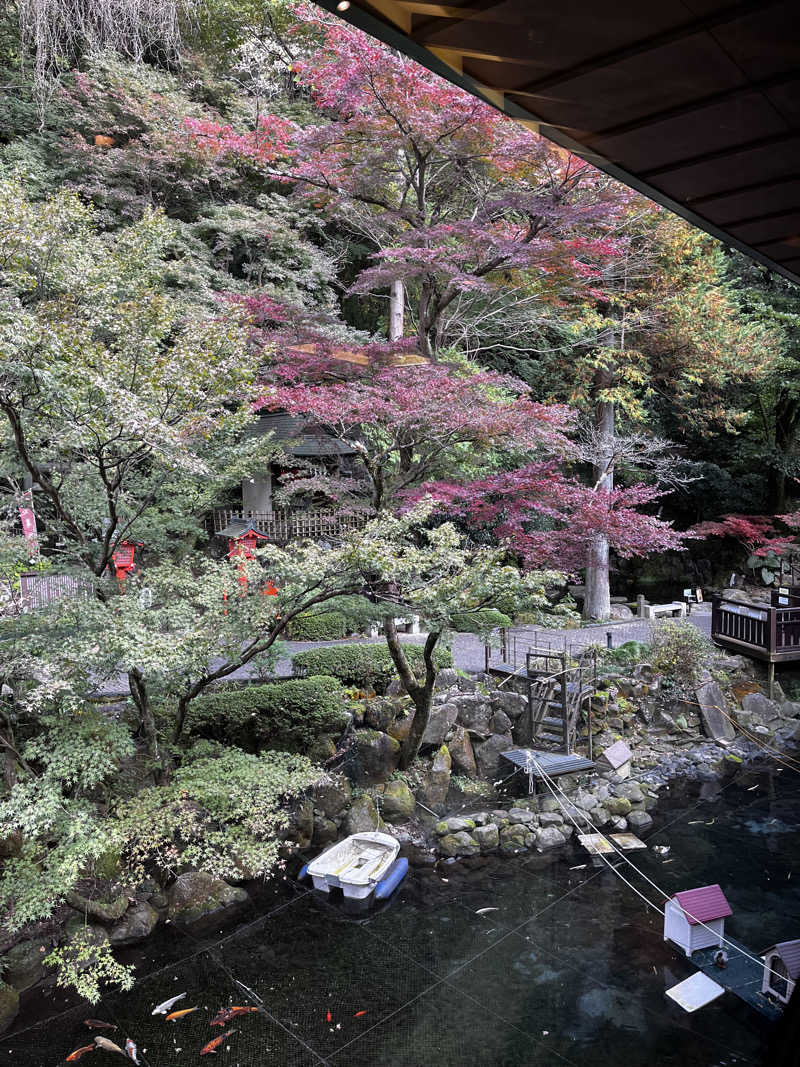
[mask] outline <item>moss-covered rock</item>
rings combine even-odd
[[[372,798],[367,795],[362,795],[353,799],[345,819],[345,830],[347,835],[377,830],[385,830],[385,825],[378,812]]]
[[[434,810],[443,806],[446,800],[450,782],[451,770],[451,759],[447,746],[442,745],[434,757],[431,767],[426,776],[418,795],[422,803]]]
[[[167,892],[169,917],[171,921],[186,925],[190,925],[210,915],[226,911],[232,914],[248,904],[251,899],[244,889],[231,886],[221,879],[208,873],[195,871],[181,874]]]
[[[17,1015],[19,1010],[19,993],[9,985],[0,983],[0,1033],[4,1032],[10,1027]]]
[[[357,762],[359,783],[372,784],[388,781],[398,764],[400,755],[400,744],[396,738],[377,730],[367,728],[355,730],[355,751]]]
[[[480,853],[480,845],[466,830],[441,837],[438,843],[438,849],[441,854],[447,857],[460,857],[476,855]]]
[[[344,776],[335,774],[326,774],[314,784],[310,791],[313,802],[314,808],[329,819],[333,819],[343,813],[350,802],[352,789],[349,782]]]
[[[22,941],[12,947],[0,960],[0,972],[6,984],[12,987],[18,992],[22,992],[32,987],[45,976],[44,958],[49,950],[49,944],[41,939]]]
[[[499,843],[500,851],[506,855],[512,855],[528,849],[534,841],[534,835],[522,824],[514,824],[501,828],[499,832]]]
[[[124,946],[133,944],[143,941],[152,933],[159,921],[160,917],[159,913],[148,901],[139,901],[130,907],[120,921],[112,926],[109,931],[109,940],[113,946]]]
[[[381,811],[385,819],[391,822],[402,822],[413,817],[415,808],[415,798],[407,783],[400,779],[394,779],[387,783],[382,794]]]

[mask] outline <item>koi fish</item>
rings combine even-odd
[[[259,1008],[252,1006],[233,1006],[226,1009],[220,1009],[215,1017],[210,1021],[210,1025],[215,1026],[222,1026],[237,1016],[245,1014],[258,1012]]]
[[[236,1030],[229,1030],[208,1042],[200,1051],[199,1055],[215,1054],[220,1046],[226,1038],[237,1032]]]
[[[165,1014],[180,1000],[184,998],[187,994],[183,993],[161,1003],[152,1011],[151,1015]]]
[[[326,1020],[329,1024],[332,1020],[332,1014],[329,1010],[327,1013]]]
[[[358,1018],[367,1014],[367,1010],[361,1010],[355,1013],[354,1014],[353,1018]]]
[[[96,1047],[101,1048],[109,1052],[116,1052],[123,1056],[126,1056],[125,1051],[119,1046],[112,1041],[98,1034],[94,1039]]]
[[[117,1030],[116,1026],[101,1020],[92,1018],[88,1018],[84,1020],[84,1025],[92,1029],[111,1030]]]
[[[85,1054],[96,1050],[96,1046],[94,1044],[82,1047],[75,1050],[66,1057],[66,1062],[70,1063],[78,1061]]]
[[[137,1045],[129,1038],[127,1038],[125,1044],[125,1052],[127,1055],[138,1067],[139,1063]]]
[[[165,1021],[170,1021],[175,1022],[198,1009],[196,1006],[191,1008],[178,1010],[167,1015]]]

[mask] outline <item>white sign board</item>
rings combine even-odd
[[[687,1012],[693,1012],[707,1005],[724,993],[725,989],[702,972],[698,972],[689,978],[666,990],[666,995],[672,999]]]

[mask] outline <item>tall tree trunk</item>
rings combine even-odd
[[[401,279],[396,279],[391,282],[390,294],[389,341],[397,341],[402,339],[404,334],[404,318],[405,296],[404,285]]]
[[[775,447],[778,454],[777,460],[787,462],[795,448],[798,426],[800,422],[800,400],[792,396],[779,398],[775,411]],[[767,491],[768,495],[767,506],[768,511],[775,514],[787,512],[787,478],[784,467],[773,465],[768,471]]]
[[[589,561],[585,571],[585,592],[583,615],[585,619],[600,620],[609,618],[611,610],[610,593],[610,554],[607,537],[598,534],[590,544]],[[612,457],[615,425],[613,403],[599,402],[596,409],[595,426],[608,446],[602,449],[594,469],[596,491],[608,494],[613,490],[614,476]]]
[[[437,670],[433,660],[434,649],[441,635],[441,631],[429,632],[423,651],[425,667],[425,678],[422,684],[418,682],[409,666],[397,634],[394,619],[387,617],[384,624],[385,634],[388,648],[404,688],[411,698],[415,708],[415,714],[408,736],[401,750],[400,769],[406,770],[418,753],[429,719]]]
[[[155,764],[155,777],[158,784],[164,782],[166,771],[159,745],[157,728],[147,689],[141,672],[136,668],[128,673],[131,696],[139,714],[148,754]]]

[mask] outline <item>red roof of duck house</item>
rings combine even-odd
[[[712,921],[732,915],[732,910],[719,885],[715,884],[708,886],[676,893],[674,898],[683,910],[690,925]]]

